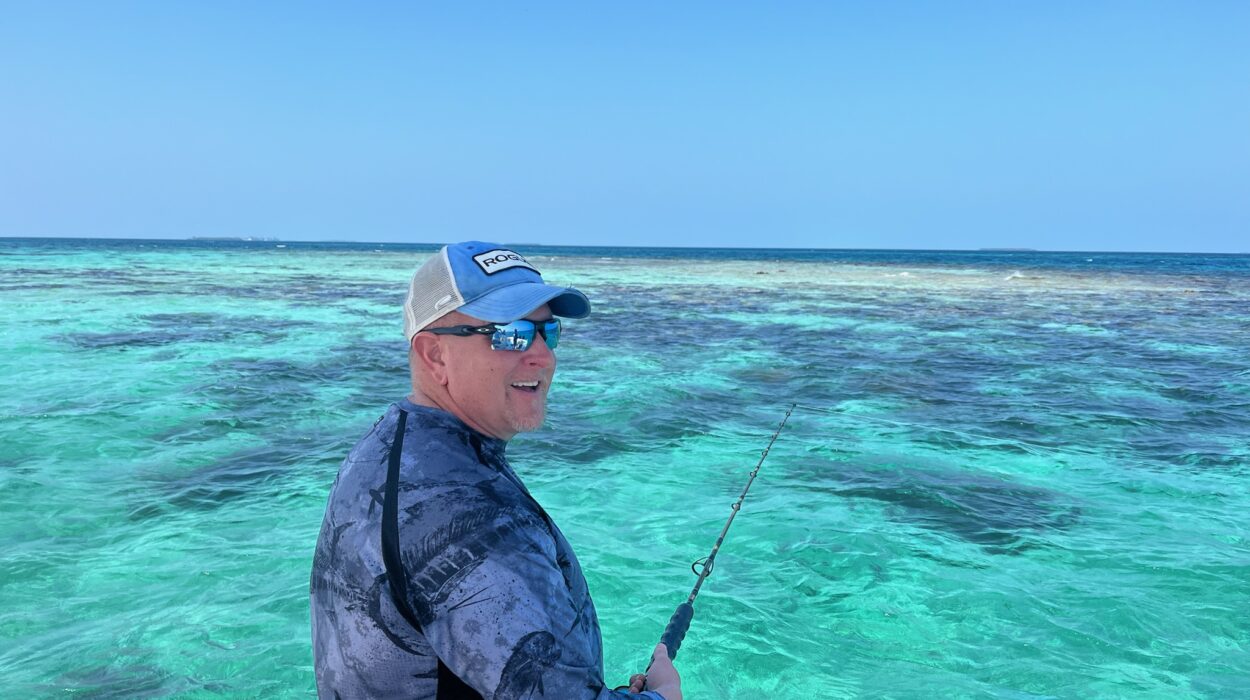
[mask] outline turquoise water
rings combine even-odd
[[[787,404],[800,405],[768,458],[699,598],[695,621],[677,660],[688,698],[1042,698],[1046,697],[1235,698],[1250,690],[1250,257],[1086,254],[608,250],[522,247],[551,281],[577,284],[597,303],[593,317],[568,323],[546,429],[514,440],[510,459],[577,548],[603,621],[608,677],[622,682],[640,668],[672,610],[694,584],[689,562],[705,555]],[[408,276],[432,248],[386,246],[10,240],[0,240],[0,382],[0,686],[12,697],[307,697],[313,695],[306,580],[327,491],[345,452],[407,384],[399,305]]]

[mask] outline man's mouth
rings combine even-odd
[[[512,382],[511,386],[516,389],[528,392],[535,392],[539,389],[540,381],[529,381],[527,382]]]

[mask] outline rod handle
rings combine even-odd
[[[668,655],[671,660],[675,658],[687,632],[694,613],[693,606],[688,602],[682,602],[676,609],[663,633],[660,642],[666,645]]]

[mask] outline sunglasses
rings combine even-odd
[[[524,352],[529,348],[534,339],[536,333],[542,336],[548,348],[553,350],[557,347],[561,329],[561,324],[557,318],[544,321],[534,321],[522,319],[505,324],[493,323],[481,326],[462,325],[437,328],[425,328],[420,331],[443,335],[469,336],[476,335],[490,335],[491,349]]]

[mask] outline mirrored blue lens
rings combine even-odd
[[[548,347],[554,351],[558,343],[561,325],[558,319],[542,322],[535,322],[523,319],[497,327],[491,338],[492,349],[524,352],[530,347],[536,332],[542,334]]]
[[[540,330],[548,347],[553,350],[557,348],[561,330],[561,325],[558,319],[553,319],[549,321],[543,322]]]
[[[534,337],[534,328],[532,323],[518,321],[497,327],[491,338],[491,345],[494,350],[522,351],[527,350]]]

